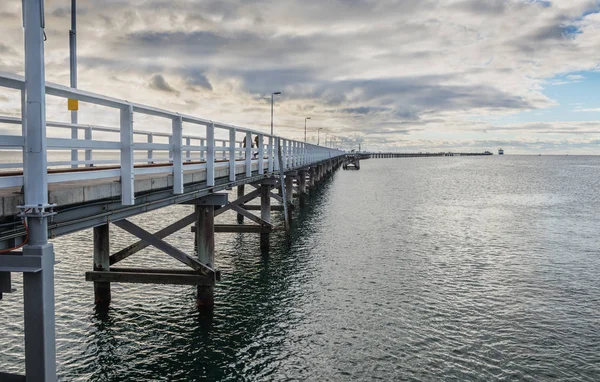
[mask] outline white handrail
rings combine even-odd
[[[134,186],[135,174],[173,172],[173,193],[179,194],[184,192],[183,170],[207,168],[207,186],[215,186],[215,166],[229,165],[229,180],[236,181],[236,161],[243,159],[246,176],[251,176],[253,163],[257,163],[258,174],[262,174],[304,167],[317,162],[344,155],[344,151],[275,136],[257,130],[183,114],[51,83],[46,83],[46,93],[58,97],[76,99],[83,102],[120,110],[120,127],[114,127],[49,121],[45,124],[50,127],[69,129],[80,129],[85,131],[85,139],[60,138],[48,137],[46,141],[48,150],[86,150],[85,161],[62,161],[49,162],[48,166],[73,165],[92,166],[102,164],[119,164],[121,170],[107,170],[101,167],[93,171],[67,173],[48,177],[48,183],[70,180],[93,179],[93,173],[98,172],[99,177],[113,176],[117,171],[121,178],[121,198],[124,205],[135,204]],[[133,129],[134,113],[163,118],[171,121],[172,129],[171,133]],[[24,77],[14,74],[0,72],[0,88],[23,90],[25,86]],[[25,141],[23,135],[0,135],[0,149],[23,149]],[[120,160],[92,160],[92,150],[105,150],[120,151]],[[0,176],[0,187],[23,186],[23,175],[17,176]],[[206,135],[183,135],[184,122],[206,127]],[[119,134],[119,140],[100,140],[93,137],[93,131]],[[22,125],[22,118],[0,116],[0,123]],[[153,163],[160,162],[168,165],[158,168],[135,168],[134,163]],[[279,161],[275,158],[277,145],[281,145],[283,169],[279,169]],[[215,139],[215,129],[225,130],[229,139]],[[252,136],[258,135],[259,144],[255,159]],[[19,168],[22,163],[3,164],[0,168]],[[156,158],[154,151],[168,152],[167,158]],[[169,143],[154,142],[154,137],[168,138]],[[133,154],[144,150],[144,159],[135,159]],[[134,136],[145,136],[145,142],[136,142]],[[239,133],[246,142],[245,148],[237,139]],[[227,162],[217,162],[216,152],[221,152],[219,160]],[[23,153],[25,162],[27,153]],[[205,161],[199,164],[196,160]]]

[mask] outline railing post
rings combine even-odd
[[[229,181],[235,181],[236,177],[235,165],[236,153],[236,144],[235,140],[236,136],[236,131],[234,128],[230,128],[229,133]]]
[[[224,161],[227,157],[227,153],[226,150],[222,150],[222,158]],[[227,142],[223,140],[222,143],[222,147],[224,148],[228,146],[226,144]]]
[[[268,147],[267,151],[268,161],[268,172],[271,173],[274,171],[274,138],[273,136],[269,136],[268,141]]]
[[[206,178],[207,186],[215,186],[215,150],[214,129],[214,125],[215,124],[211,123],[206,126],[207,156],[206,162],[207,170],[207,176]]]
[[[90,149],[86,149],[85,152],[85,159],[86,163],[85,167],[93,167],[93,164],[91,163],[92,159],[92,150]],[[85,140],[91,141],[92,139],[92,130],[91,126],[88,126],[85,130],[84,136]]]
[[[282,163],[283,169],[282,167],[281,171],[285,171],[287,168],[288,167],[287,162],[287,158],[286,141],[284,138],[282,141],[282,153],[281,155],[282,159]]]
[[[259,175],[263,175],[264,173],[264,141],[263,143],[264,138],[263,134],[259,134],[258,137],[258,156],[257,154],[258,160],[258,171]]]
[[[147,151],[147,155],[148,163],[153,163],[152,157],[153,155],[153,151],[152,149],[148,149]],[[153,143],[153,134],[151,133],[150,132],[147,136],[147,143]]]
[[[276,171],[280,171],[280,169],[279,160],[275,160],[275,155],[279,155],[280,138],[276,137],[270,137],[270,141],[271,145],[270,150],[271,148],[273,152],[271,157],[270,155],[271,160],[275,163],[271,163],[270,166],[273,166],[273,170]]]
[[[191,139],[190,137],[186,137],[186,144],[188,147],[188,149],[186,151],[186,162],[190,162],[191,160],[191,153],[190,149],[191,143]]]
[[[205,153],[204,149],[201,149],[199,153],[200,157],[200,161],[205,160]],[[200,146],[203,147],[205,146],[205,139],[200,138]]]
[[[120,117],[121,159],[121,201],[123,205],[135,205],[134,188],[134,158],[133,147],[134,143],[133,138],[133,108],[131,104],[127,104],[120,112]]]
[[[182,122],[182,117],[179,116],[172,120],[172,143],[171,147],[173,154],[173,194],[182,194],[184,190],[183,171],[182,134],[183,129]]]
[[[252,134],[248,131],[245,136],[246,143],[245,152],[245,161],[246,173],[246,177],[251,177],[252,173]]]

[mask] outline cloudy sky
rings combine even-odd
[[[270,93],[280,91],[284,94],[276,98],[275,131],[289,137],[303,139],[305,117],[312,117],[308,122],[309,139],[316,139],[316,128],[352,146],[359,142],[369,150],[417,151],[426,150],[478,151],[504,149],[509,153],[537,154],[542,153],[597,154],[600,141],[600,5],[598,0],[277,0],[192,0],[104,1],[78,0],[79,88],[265,131],[270,130]],[[46,80],[69,85],[68,32],[70,25],[70,0],[46,0]],[[21,0],[0,1],[0,71],[23,74],[23,41],[21,23]],[[0,112],[16,113],[13,95],[0,92]],[[69,120],[63,103],[53,105],[51,99],[47,118]],[[103,118],[83,104],[80,112],[82,123],[93,123]]]

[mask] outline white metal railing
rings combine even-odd
[[[120,127],[113,127],[46,121],[47,126],[59,129],[83,129],[85,139],[46,137],[47,149],[60,151],[85,150],[85,160],[48,162],[48,166],[98,167],[90,171],[69,171],[48,173],[48,183],[120,177],[122,205],[134,205],[134,183],[136,175],[171,172],[173,176],[173,193],[182,194],[184,188],[183,179],[184,171],[206,169],[206,181],[208,186],[215,186],[215,168],[229,167],[229,181],[236,180],[235,164],[243,160],[246,176],[252,176],[252,167],[255,162],[259,174],[279,172],[278,145],[280,146],[284,171],[306,166],[313,163],[343,155],[344,151],[283,138],[246,128],[169,111],[51,83],[46,83],[46,94],[63,98],[70,98],[120,111]],[[135,113],[171,120],[171,133],[133,129],[133,122]],[[24,77],[13,74],[0,72],[0,88],[21,90],[21,112],[25,116]],[[24,149],[26,131],[23,127],[21,135],[0,135],[0,150],[22,150],[23,162],[27,162],[27,154]],[[3,176],[0,172],[0,188],[23,186],[23,175],[7,173]],[[119,151],[119,159],[93,159],[95,151]],[[204,129],[204,135],[183,135],[183,124],[190,124]],[[94,140],[94,132],[99,132],[119,134],[119,140]],[[0,117],[0,123],[22,125],[21,118]],[[23,163],[0,164],[0,169],[23,169]],[[223,130],[229,139],[215,139],[215,129]],[[244,134],[245,145],[236,141],[236,134]],[[253,148],[253,135],[258,137],[258,148]],[[166,158],[155,157],[156,152],[168,153]],[[157,143],[154,138],[168,139],[168,143]],[[140,142],[136,137],[141,137],[146,142]],[[139,158],[140,153],[144,154],[144,158]]]

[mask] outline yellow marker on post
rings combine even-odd
[[[69,98],[68,101],[68,110],[73,111],[79,110],[78,109],[78,100]]]

